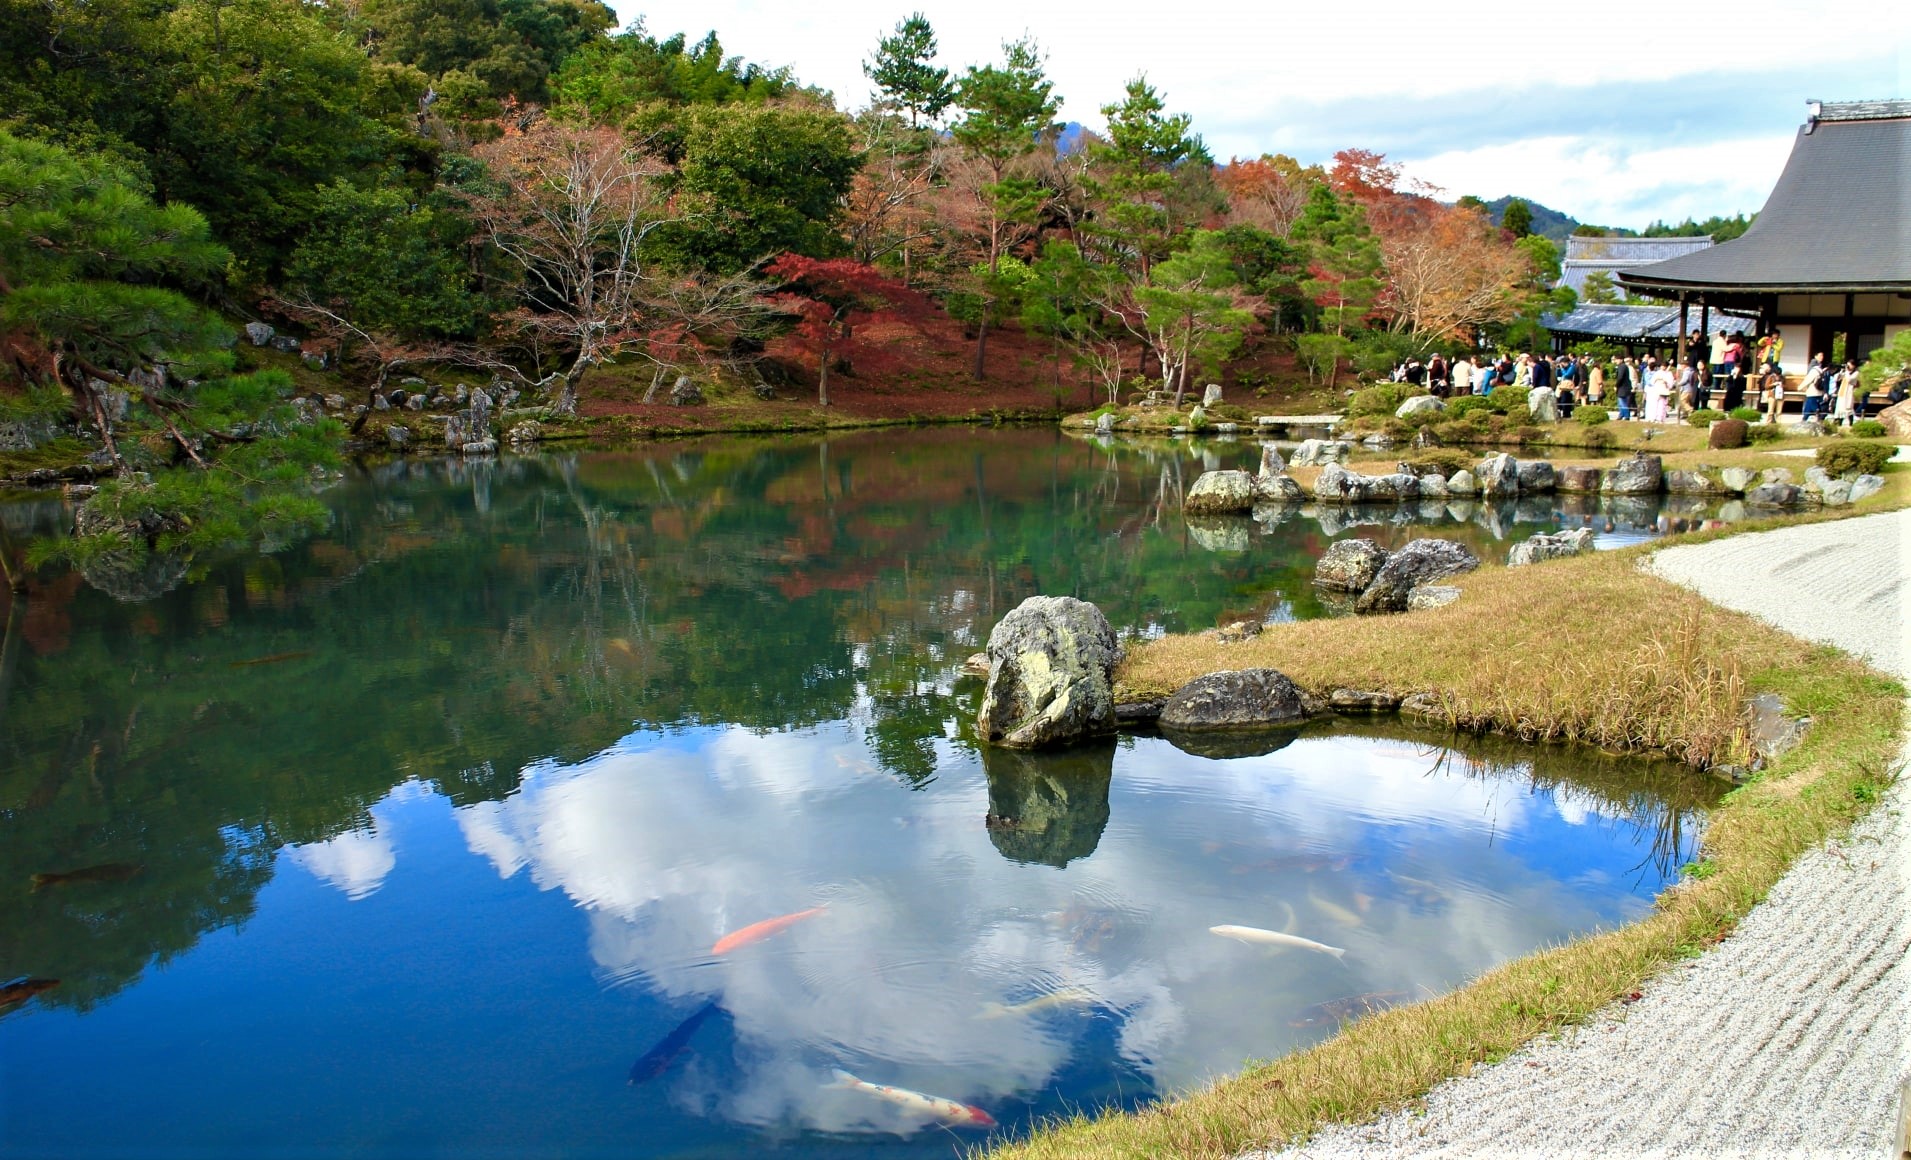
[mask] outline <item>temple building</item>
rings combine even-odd
[[[1757,318],[1753,334],[1777,333],[1784,341],[1781,363],[1787,372],[1800,373],[1814,352],[1832,356],[1834,339],[1843,338],[1846,355],[1861,360],[1911,324],[1911,100],[1812,103],[1782,175],[1753,224],[1742,237],[1667,260],[1619,271],[1616,278],[1625,292],[1677,303],[1681,316],[1676,332],[1715,331],[1710,315],[1721,308]]]
[[[1621,272],[1656,263],[1712,247],[1715,239],[1709,236],[1685,237],[1628,237],[1575,235],[1567,238],[1558,285],[1570,287],[1583,302],[1588,296],[1587,278],[1604,273],[1612,290],[1620,289],[1616,277]]]

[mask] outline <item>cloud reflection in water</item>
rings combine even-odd
[[[1512,770],[1472,777],[1434,769],[1431,751],[1403,742],[1309,737],[1257,756],[1213,761],[1144,737],[1104,755],[988,761],[940,741],[938,782],[926,793],[866,775],[861,745],[847,729],[765,734],[714,728],[631,741],[574,766],[535,765],[513,797],[457,810],[466,844],[508,877],[526,869],[541,888],[562,891],[590,914],[590,953],[607,979],[652,990],[684,1008],[714,998],[734,1024],[737,1068],[686,1068],[673,1098],[737,1123],[839,1132],[904,1131],[924,1126],[862,1093],[827,1088],[832,1069],[998,1110],[1048,1086],[1076,1050],[1089,1020],[1113,1020],[1118,1055],[1160,1091],[1179,1090],[1330,1033],[1331,1027],[1293,1030],[1295,1012],[1313,1003],[1366,992],[1443,990],[1498,962],[1644,910],[1648,899],[1609,882],[1631,853],[1585,822],[1601,802],[1579,797],[1563,808]],[[1247,946],[1208,934],[1216,923],[1268,926],[1348,948],[1345,962],[1309,952]],[[820,905],[824,913],[718,958],[709,949],[727,931]],[[982,1016],[1064,988],[1084,988],[1097,998],[1011,1017]]]

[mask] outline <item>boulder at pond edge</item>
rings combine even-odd
[[[988,641],[989,677],[978,715],[977,730],[983,741],[1016,749],[1063,745],[1112,732],[1115,727],[1112,676],[1122,653],[1116,634],[1099,608],[1071,597],[1034,596],[1026,599],[996,625]]]
[[[1299,722],[1308,715],[1301,692],[1288,677],[1274,669],[1261,668],[1212,673],[1189,682],[1169,697],[1159,720],[1162,727],[1188,730],[1239,728]]]

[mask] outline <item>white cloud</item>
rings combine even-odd
[[[1471,191],[1489,197],[1508,192],[1557,208],[1570,206],[1580,220],[1606,224],[1643,225],[1653,217],[1675,222],[1687,217],[1701,219],[1719,213],[1756,211],[1763,203],[1790,152],[1794,134],[1786,133],[1671,148],[1632,149],[1625,142],[1585,137],[1546,137],[1451,151],[1405,162],[1406,174],[1450,191]]]
[[[1066,118],[1100,126],[1099,108],[1120,98],[1124,82],[1144,71],[1176,111],[1188,112],[1219,158],[1295,149],[1297,142],[1334,142],[1303,160],[1321,160],[1336,147],[1373,147],[1374,101],[1396,101],[1400,119],[1411,119],[1426,102],[1457,98],[1438,144],[1459,151],[1519,147],[1501,124],[1519,116],[1525,93],[1563,86],[1585,92],[1587,119],[1602,115],[1616,91],[1710,74],[1727,76],[1747,105],[1775,91],[1792,92],[1794,119],[1770,124],[1772,134],[1787,137],[1803,117],[1803,100],[1890,96],[1892,91],[1834,92],[1853,81],[1911,91],[1911,9],[1899,0],[1753,0],[1690,27],[1691,37],[1653,35],[1665,27],[1666,7],[1649,0],[1619,0],[1601,7],[1593,30],[1583,7],[1538,5],[1512,10],[1481,0],[1434,6],[1402,0],[1363,0],[1335,5],[1247,4],[1232,0],[1181,0],[1172,11],[1080,0],[1036,6],[1002,0],[848,0],[811,6],[748,0],[618,0],[623,20],[642,14],[654,34],[718,32],[727,52],[770,65],[792,65],[804,81],[832,90],[842,108],[862,107],[871,89],[860,68],[879,37],[916,7],[924,11],[939,34],[942,64],[954,70],[998,58],[1000,42],[1027,32],[1043,44]],[[1592,220],[1607,213],[1616,225],[1757,207],[1779,172],[1769,152],[1758,152],[1706,172],[1713,182],[1740,175],[1757,193],[1750,201],[1708,202],[1695,181],[1673,186],[1668,203],[1609,215],[1641,186],[1626,173],[1583,164],[1570,184],[1533,164],[1506,171],[1505,189]],[[1687,125],[1675,85],[1663,104],[1631,109],[1615,143],[1658,135],[1675,123],[1695,150],[1745,128],[1720,131],[1701,118]],[[1803,46],[1824,27],[1849,30],[1830,66]],[[1776,46],[1774,57],[1748,69],[1735,55],[1749,42]],[[1360,122],[1335,130],[1353,104],[1367,107]],[[1549,180],[1544,196],[1525,184],[1528,177]],[[1476,185],[1455,183],[1453,191],[1493,195]]]
[[[391,807],[429,795],[430,789],[415,780],[402,783],[371,809],[371,824],[366,828],[346,832],[321,842],[287,848],[285,855],[320,880],[338,889],[353,901],[364,899],[379,890],[396,864],[396,849],[389,818]]]

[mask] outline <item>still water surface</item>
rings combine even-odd
[[[1691,848],[1714,789],[1673,768],[1370,725],[1196,741],[1139,735],[1057,756],[978,751],[969,732],[980,684],[957,671],[1005,610],[1033,592],[1073,593],[1100,604],[1127,636],[1326,614],[1307,579],[1330,540],[1355,533],[1397,542],[1435,526],[1487,555],[1510,538],[1588,520],[1647,535],[1659,511],[1555,508],[1263,513],[1261,519],[1188,526],[1173,497],[1203,466],[1198,451],[1103,449],[1045,430],[885,433],[818,443],[717,441],[471,465],[391,464],[354,474],[333,491],[334,530],[271,554],[235,555],[145,602],[119,602],[72,574],[43,573],[9,606],[0,690],[0,980],[48,977],[61,985],[0,1009],[0,1153],[9,1156],[723,1156],[765,1146],[793,1156],[947,1155],[997,1132],[1078,1107],[1135,1106],[1329,1035],[1342,1017],[1437,992],[1534,947],[1637,917]],[[1341,951],[1246,944],[1209,933],[1223,923],[1290,933]],[[44,502],[0,510],[15,541],[64,518]],[[844,1074],[950,1101],[933,1105],[841,1081]],[[1218,447],[1227,467],[1255,452]]]

